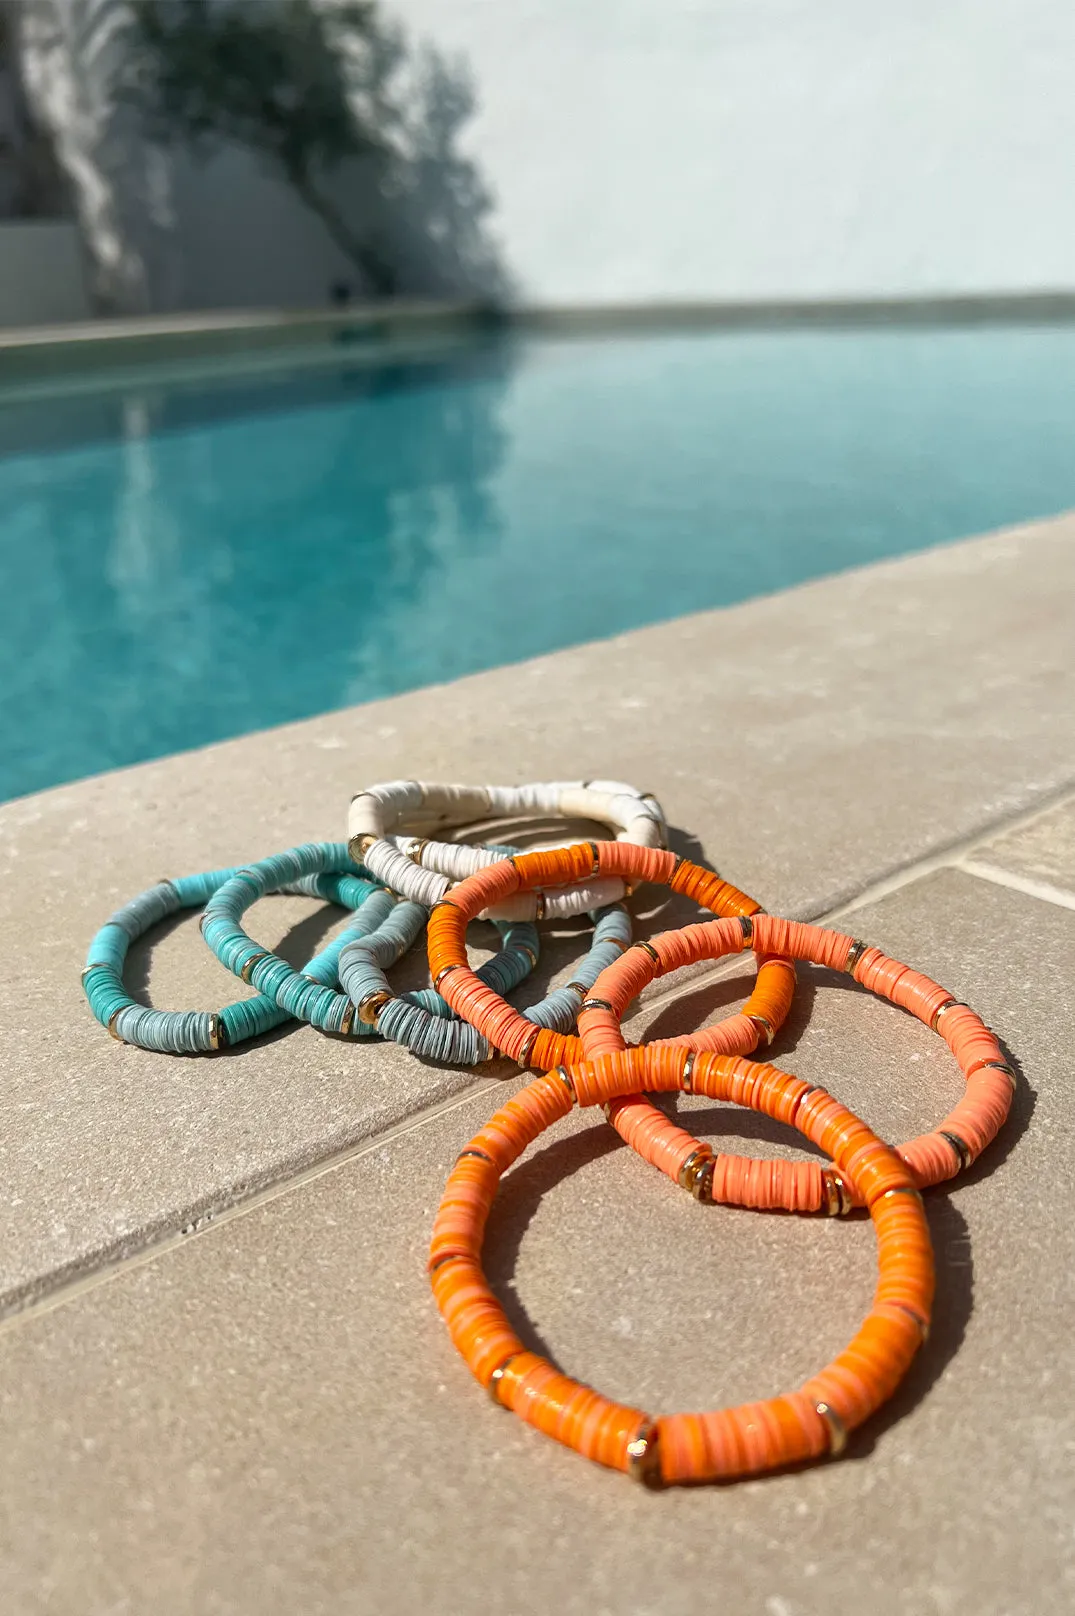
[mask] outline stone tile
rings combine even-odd
[[[930,971],[979,1008],[1009,1043],[1024,1072],[1013,1120],[988,1157],[953,1192],[928,1197],[941,1283],[931,1341],[892,1407],[854,1440],[845,1461],[731,1488],[648,1494],[560,1449],[488,1403],[451,1349],[430,1298],[422,1266],[431,1217],[449,1164],[492,1108],[488,1091],[367,1147],[357,1159],[0,1333],[0,1512],[7,1608],[14,1613],[207,1612],[215,1616],[424,1611],[686,1616],[708,1606],[766,1616],[827,1616],[867,1601],[878,1616],[1056,1616],[1071,1609],[1075,1361],[1069,1345],[1074,1121],[1067,1048],[1074,1003],[1075,914],[948,871],[911,885],[856,916],[856,929]],[[788,1386],[841,1346],[869,1300],[874,1262],[868,1225],[700,1208],[617,1145],[602,1124],[576,1114],[510,1174],[492,1224],[488,1270],[528,1337],[603,1389],[659,1407],[713,1404]],[[959,1087],[935,1036],[832,976],[815,973],[808,1026],[792,1025],[786,1062],[859,1103],[879,1128],[893,1133],[930,1124]],[[713,1136],[755,1139],[769,1130],[728,1109],[705,1119]]]
[[[1032,806],[1071,777],[1066,727],[1075,695],[1070,627],[1075,586],[1075,518],[1065,518],[904,559],[748,603],[30,797],[0,807],[0,946],[6,966],[0,986],[0,1096],[9,1125],[2,1140],[3,1218],[0,1228],[0,1299],[13,1300],[323,1157],[457,1090],[468,1078],[423,1067],[390,1049],[352,1049],[300,1030],[221,1060],[176,1060],[118,1048],[88,1016],[77,980],[87,941],[111,908],[161,876],[241,862],[311,838],[342,836],[348,795],[363,783],[405,775],[468,780],[616,775],[660,792],[674,824],[679,851],[708,858],[774,912],[818,913],[900,866]],[[154,951],[148,989],[157,1004],[212,1006],[234,990],[187,925]],[[649,925],[667,926],[684,912],[640,894]],[[300,910],[254,918],[266,940]]]
[[[973,850],[972,858],[975,863],[987,864],[1030,881],[1044,883],[1067,893],[1075,903],[1075,802],[1068,801],[1034,819],[1026,825],[1009,831]]]

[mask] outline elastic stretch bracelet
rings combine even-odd
[[[928,1331],[934,1286],[932,1248],[920,1195],[905,1164],[845,1107],[824,1091],[769,1065],[701,1053],[693,1063],[693,1089],[718,1101],[732,1101],[794,1126],[835,1160],[842,1178],[869,1209],[877,1238],[879,1275],[870,1313],[844,1352],[796,1391],[765,1401],[714,1412],[658,1416],[609,1400],[525,1347],[489,1286],[480,1260],[485,1227],[502,1176],[530,1143],[574,1106],[607,1103],[636,1089],[673,1090],[683,1087],[683,1052],[652,1044],[537,1077],[500,1110],[463,1151],[451,1173],[435,1220],[428,1264],[433,1292],[454,1344],[480,1383],[502,1404],[549,1436],[597,1462],[647,1481],[670,1483],[733,1479],[840,1452],[848,1434],[893,1393]]]
[[[114,913],[92,940],[81,980],[93,1015],[120,1041],[156,1052],[181,1054],[206,1053],[237,1044],[287,1021],[290,1015],[273,1000],[260,995],[231,1003],[218,1011],[163,1011],[142,1005],[128,994],[122,977],[129,944],[168,917],[186,908],[201,907],[237,870],[226,869],[159,882]],[[281,886],[280,891],[316,896],[359,912],[372,896],[383,889],[352,873],[321,873]],[[328,984],[335,980],[339,953],[350,936],[361,932],[361,921],[353,922],[304,968],[304,976]]]
[[[399,780],[374,786],[352,798],[348,823],[349,845],[354,860],[366,866],[390,888],[429,907],[439,901],[454,881],[497,861],[495,850],[428,840],[428,832],[503,818],[587,819],[610,826],[620,839],[646,846],[667,846],[667,824],[658,800],[615,781],[536,783],[513,787],[449,785]],[[622,878],[595,879],[592,871],[570,890],[551,889],[540,894],[523,893],[509,901],[494,905],[474,918],[539,919],[582,914],[623,898],[629,890]],[[389,833],[406,828],[411,834],[400,846],[388,839]]]
[[[635,880],[659,881],[719,915],[738,917],[742,936],[760,910],[756,902],[712,872],[668,852],[620,842],[590,842],[567,848],[516,855],[456,885],[433,909],[427,932],[432,981],[456,1012],[476,1026],[495,1048],[521,1064],[544,1070],[584,1057],[580,1039],[544,1031],[538,1032],[501,997],[489,991],[467,964],[465,938],[468,921],[488,904],[496,905],[505,894],[575,879],[580,871],[600,870]],[[748,1055],[762,1039],[770,1041],[786,1016],[794,990],[795,967],[785,960],[768,958],[758,951],[759,967],[754,989],[741,1012],[698,1034],[669,1041],[679,1049]],[[580,1004],[580,1017],[592,1004],[592,998]],[[647,1101],[638,1101],[656,1116],[662,1116]],[[643,942],[630,951],[646,951],[649,945]]]
[[[240,923],[244,911],[268,891],[315,874],[354,869],[346,845],[308,844],[245,867],[221,885],[206,905],[201,922],[202,935],[222,963],[291,1015],[324,1031],[358,1038],[382,1035],[398,1014],[392,1007],[398,1003],[381,974],[375,979],[384,984],[356,1005],[349,993],[312,980],[251,939]],[[372,969],[382,973],[414,944],[426,924],[426,910],[419,904],[399,899],[382,887],[365,908],[376,906],[375,923],[338,953],[340,981],[366,981]],[[487,977],[513,986],[534,968],[540,944],[534,927],[501,923],[502,951],[481,968]],[[414,1005],[416,1016],[400,1019],[407,1048],[435,1059],[444,1044],[440,1023],[451,1014],[446,1005],[436,1014]],[[470,1028],[463,1028],[458,1040],[464,1052],[483,1047]]]
[[[915,1184],[922,1189],[951,1178],[970,1165],[993,1140],[1009,1114],[1016,1079],[996,1038],[976,1013],[931,979],[868,944],[837,931],[756,913],[749,940],[739,925],[725,921],[691,925],[663,934],[625,952],[596,981],[592,998],[603,1001],[579,1015],[580,1037],[588,1060],[628,1047],[618,1020],[630,1003],[655,977],[703,959],[718,960],[749,947],[849,973],[857,983],[904,1009],[941,1035],[959,1063],[967,1084],[966,1093],[935,1129],[893,1149],[907,1164]],[[631,1098],[612,1103],[608,1113],[623,1136],[648,1160],[700,1199],[760,1208],[841,1213],[860,1203],[836,1170],[813,1161],[759,1160],[732,1154],[717,1154],[646,1102]],[[691,1087],[689,1071],[683,1087]]]

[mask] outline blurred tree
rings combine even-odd
[[[347,160],[361,158],[380,168],[391,168],[394,156],[392,135],[399,118],[387,88],[403,48],[397,34],[380,20],[374,0],[130,0],[135,25],[122,90],[137,103],[149,136],[162,144],[183,141],[197,154],[231,141],[247,147],[285,179],[379,296],[394,292],[398,278],[393,263],[351,227],[325,185],[326,177]]]

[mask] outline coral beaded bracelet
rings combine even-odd
[[[745,1105],[794,1126],[833,1158],[844,1181],[869,1209],[878,1245],[879,1276],[870,1313],[844,1352],[796,1391],[761,1402],[714,1412],[659,1416],[617,1403],[563,1374],[518,1339],[485,1277],[480,1257],[485,1227],[502,1175],[533,1140],[574,1106],[607,1103],[638,1088],[673,1090],[684,1086],[684,1056],[668,1046],[649,1045],[537,1077],[493,1117],[460,1155],[451,1173],[435,1220],[428,1264],[433,1292],[455,1346],[496,1402],[587,1458],[646,1480],[667,1483],[733,1479],[841,1451],[848,1432],[863,1422],[894,1391],[928,1331],[934,1284],[932,1250],[921,1199],[906,1165],[859,1120],[825,1091],[766,1064],[701,1053],[693,1060],[693,1089],[712,1098]]]
[[[718,914],[741,917],[745,926],[760,906],[714,873],[666,851],[620,842],[589,842],[570,847],[515,855],[461,882],[433,906],[428,927],[429,964],[433,983],[456,1012],[477,1027],[492,1044],[517,1062],[544,1070],[583,1057],[579,1039],[538,1031],[476,977],[467,962],[465,937],[468,922],[487,906],[497,907],[504,896],[542,886],[573,883],[593,875],[609,873],[630,879],[662,882]],[[794,989],[794,966],[786,961],[761,957],[755,988],[742,1011],[700,1034],[674,1041],[680,1049],[733,1054],[749,1054],[764,1036],[769,1042],[786,1015]]]
[[[995,1138],[1010,1110],[1015,1078],[994,1035],[977,1014],[929,978],[847,934],[758,913],[751,918],[749,943],[742,926],[724,921],[691,925],[656,937],[627,951],[597,978],[591,1000],[578,1016],[582,1046],[588,1060],[627,1047],[619,1019],[630,1002],[657,976],[703,959],[717,960],[751,945],[758,951],[847,971],[859,984],[905,1009],[942,1035],[958,1062],[968,1085],[965,1095],[935,1129],[896,1148],[919,1188],[935,1185],[970,1165]],[[814,1162],[765,1161],[713,1152],[644,1101],[626,1098],[609,1108],[621,1133],[643,1156],[702,1199],[756,1207],[841,1212],[858,1203],[836,1171]]]
[[[394,891],[431,907],[455,881],[499,860],[497,850],[427,840],[425,832],[500,818],[533,817],[592,820],[610,826],[621,839],[647,846],[667,846],[667,825],[658,801],[618,781],[536,783],[512,787],[430,784],[413,781],[396,781],[373,786],[352,798],[348,826],[349,844],[354,862],[363,864]],[[618,900],[626,894],[625,882],[616,877],[577,884],[569,891],[526,892],[474,918],[536,919],[576,915]],[[405,820],[412,836],[389,840],[389,832],[399,829]]]

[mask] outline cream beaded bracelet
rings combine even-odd
[[[393,890],[430,907],[441,899],[453,883],[499,861],[502,855],[488,848],[436,841],[427,833],[492,820],[518,817],[592,820],[610,828],[616,839],[654,848],[667,846],[667,824],[658,800],[618,781],[597,780],[584,782],[539,782],[513,787],[448,785],[403,780],[375,785],[352,798],[348,827],[350,854]],[[519,892],[481,914],[482,919],[522,920],[574,916],[620,900],[630,889],[621,877],[598,877],[567,887],[540,892]],[[407,835],[393,835],[406,825]]]

